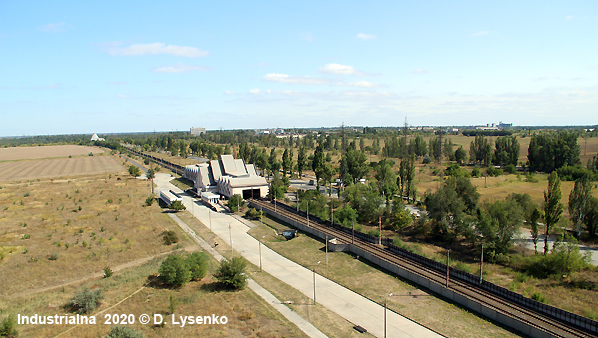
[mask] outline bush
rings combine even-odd
[[[144,164],[147,165],[151,164],[150,163],[150,162],[149,158],[145,158],[144,160]]]
[[[143,338],[143,334],[142,333],[131,328],[126,326],[114,326],[111,330],[105,337],[106,338]]]
[[[225,288],[232,289],[243,289],[247,284],[247,278],[244,272],[247,264],[245,260],[239,257],[233,257],[230,261],[222,260],[218,269],[214,276]]]
[[[198,281],[205,277],[207,272],[207,264],[208,258],[204,252],[192,252],[186,259],[186,263],[190,271],[191,275],[191,280]]]
[[[422,162],[423,164],[427,164],[431,163],[431,159],[429,155],[426,154],[423,158]]]
[[[104,273],[104,278],[108,278],[112,276],[113,274],[113,272],[111,268],[107,266],[103,269]]]
[[[516,170],[516,169],[515,165],[511,164],[510,164],[506,166],[505,167],[504,171],[511,174],[515,174]]]
[[[18,331],[16,330],[16,326],[17,322],[14,316],[10,315],[4,319],[0,325],[0,337],[10,337],[10,338],[19,336],[18,335]]]
[[[163,242],[164,240],[165,245],[170,245],[174,243],[178,243],[180,241],[176,232],[172,230],[167,230],[162,233],[163,237]]]
[[[153,204],[154,200],[155,200],[153,196],[149,196],[145,201],[145,205],[147,206],[151,206]]]
[[[245,216],[247,218],[256,220],[259,219],[262,214],[262,212],[254,208],[250,208],[246,211]]]
[[[568,235],[565,242],[559,241],[554,243],[553,249],[547,256],[539,255],[530,257],[524,266],[528,273],[538,278],[545,278],[551,276],[565,276],[578,271],[588,266],[590,259],[588,253],[582,254],[576,240]]]
[[[480,177],[480,168],[476,167],[472,169],[471,176],[473,177]]]
[[[93,291],[88,288],[84,288],[84,289],[78,292],[71,300],[72,309],[81,314],[88,314],[94,311],[97,307],[99,302],[103,297],[100,289]]]
[[[58,259],[58,255],[57,253],[54,253],[50,254],[50,255],[48,259],[52,261],[54,261]]]
[[[367,234],[374,237],[379,237],[380,235],[380,233],[378,229],[372,229],[367,231]]]
[[[503,169],[496,168],[493,166],[489,166],[486,170],[487,175],[490,176],[496,177],[501,175],[503,171],[501,170]]]
[[[546,299],[542,294],[541,292],[534,292],[531,297],[531,299],[535,300],[542,303],[546,303]]]
[[[191,272],[188,265],[186,260],[181,256],[175,254],[168,257],[161,265],[159,269],[160,278],[164,284],[174,287],[180,287],[182,286],[191,280]]]
[[[186,210],[186,208],[181,202],[177,200],[178,201],[173,201],[169,207],[169,209],[171,209],[175,211],[176,212],[184,210]]]

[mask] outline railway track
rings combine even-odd
[[[496,295],[480,288],[459,280],[451,279],[448,286],[452,291],[457,293],[516,320],[525,322],[553,336],[560,337],[598,337],[574,326],[547,316]],[[311,219],[308,226],[320,231],[337,240],[362,249],[388,262],[395,264],[408,271],[441,285],[446,285],[446,274],[413,261],[407,258],[389,251],[385,247],[367,242],[330,226],[324,225]],[[281,215],[307,226],[307,218],[296,213],[289,211],[282,207],[275,208],[269,201],[251,200],[254,204],[264,209]]]

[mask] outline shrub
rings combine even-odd
[[[181,202],[177,200],[178,201],[173,201],[169,207],[169,209],[171,209],[175,211],[176,212],[181,211],[186,209],[186,207]]]
[[[111,330],[105,337],[106,338],[143,338],[143,334],[140,332],[135,330],[130,327],[126,326],[114,326]]]
[[[207,264],[208,258],[205,253],[201,252],[192,252],[186,259],[186,263],[191,273],[191,280],[198,281],[205,277],[207,272]]]
[[[182,256],[178,255],[171,255],[162,263],[159,269],[160,278],[164,284],[174,287],[180,287],[182,286],[191,280],[191,272],[187,264],[187,262]]]
[[[112,276],[113,274],[113,270],[109,267],[107,266],[103,269],[104,273],[104,278],[108,278]]]
[[[542,294],[541,292],[534,292],[531,297],[531,299],[535,300],[542,303],[546,303],[546,299]]]
[[[472,169],[471,176],[473,177],[480,177],[480,168],[476,167]]]
[[[74,310],[81,314],[88,314],[94,311],[97,307],[99,302],[103,297],[100,289],[93,291],[88,288],[84,288],[84,289],[78,292],[71,300],[71,305]]]
[[[374,237],[379,237],[380,235],[380,233],[378,229],[372,229],[367,231],[367,234]]]
[[[16,329],[17,322],[13,315],[8,315],[7,317],[3,319],[1,324],[0,325],[0,337],[10,337],[10,338],[19,336],[18,335],[18,331]]]
[[[150,161],[149,158],[145,158],[144,160],[144,164],[147,165],[149,165]]]
[[[550,253],[546,256],[538,255],[530,257],[524,266],[530,274],[539,278],[545,278],[549,276],[565,276],[582,269],[588,266],[590,259],[589,253],[582,254],[576,241],[573,237],[568,236],[565,242],[560,241],[556,241]]]
[[[422,162],[423,164],[427,164],[431,163],[431,160],[430,156],[426,154],[427,155],[424,155]]]
[[[149,196],[145,201],[145,205],[147,206],[151,206],[152,205],[154,201],[154,197],[153,196]]]
[[[511,164],[510,164],[506,166],[505,167],[504,171],[508,173],[513,174],[516,172],[516,168],[515,165]]]
[[[50,254],[50,255],[48,259],[52,261],[54,261],[58,259],[58,255],[57,253],[54,253]]]
[[[245,260],[239,257],[233,257],[230,261],[222,260],[218,269],[214,276],[225,288],[232,289],[243,289],[247,284],[247,278],[244,272],[247,264]]]
[[[163,240],[166,245],[170,245],[174,243],[178,243],[180,241],[176,232],[172,230],[167,230],[162,233],[163,237]]]
[[[245,216],[246,218],[253,219],[259,219],[262,214],[262,212],[254,208],[250,208],[246,211]]]

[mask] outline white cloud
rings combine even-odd
[[[356,38],[362,40],[366,41],[370,40],[374,40],[377,39],[377,36],[372,34],[360,33],[356,35]]]
[[[427,70],[420,68],[419,68],[415,70],[410,73],[417,74],[427,74],[428,72]]]
[[[256,88],[257,89],[253,89],[249,90],[249,93],[252,94],[260,94],[261,92],[261,90]]]
[[[474,33],[470,34],[470,36],[475,37],[484,36],[489,34],[490,32],[486,30],[487,31],[481,31]]]
[[[66,24],[63,22],[59,22],[61,23],[52,23],[45,25],[40,28],[41,31],[51,33],[55,33],[64,31],[66,27]]]
[[[263,80],[275,82],[278,82],[292,84],[323,84],[328,83],[328,80],[319,78],[308,77],[304,77],[290,76],[286,74],[271,73],[264,76]]]
[[[227,90],[223,93],[226,95],[234,95],[235,93],[233,91]]]
[[[564,18],[567,20],[572,20],[574,17],[572,15],[568,15]]]
[[[109,49],[109,53],[113,55],[147,55],[168,54],[176,56],[189,57],[193,58],[198,57],[205,57],[210,53],[194,47],[185,46],[167,45],[163,43],[157,43],[139,44],[134,44],[130,46],[121,48],[113,47]]]
[[[331,74],[346,75],[364,75],[364,73],[358,70],[351,66],[332,63],[326,65],[319,70],[320,72],[325,73]]]
[[[375,84],[368,81],[359,81],[355,82],[343,83],[340,85],[345,85],[354,87],[369,88],[374,88],[381,87],[383,86],[379,84]]]
[[[153,71],[155,72],[162,73],[184,73],[194,71],[207,71],[208,69],[204,67],[200,66],[193,66],[185,64],[176,64],[178,65],[171,66],[167,66],[155,68]]]

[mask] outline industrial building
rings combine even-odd
[[[268,192],[268,184],[265,178],[258,175],[253,164],[247,164],[241,159],[236,159],[231,155],[221,155],[219,160],[214,160],[204,163],[189,165],[185,167],[184,177],[194,182],[194,186],[198,194],[205,195],[212,200],[218,195],[228,198],[234,195],[241,195],[244,199],[251,198],[265,197]]]
[[[191,127],[190,130],[190,134],[193,136],[197,136],[201,135],[201,134],[206,132],[206,128],[199,128]]]

